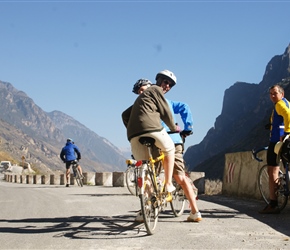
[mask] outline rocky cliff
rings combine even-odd
[[[273,106],[269,98],[268,92],[268,88],[274,84],[279,83],[285,88],[285,96],[290,101],[290,67],[289,63],[290,53],[290,44],[283,54],[274,56],[267,65],[262,81],[258,84],[241,82],[237,82],[225,91],[221,114],[217,117],[213,128],[210,129],[205,137],[200,144],[189,147],[184,156],[187,165],[190,170],[199,171],[204,171],[207,178],[214,179],[222,179],[223,175],[224,161],[224,155],[227,153],[241,151],[249,151],[253,148],[261,146],[267,145],[268,141],[268,132],[264,127],[268,122]]]

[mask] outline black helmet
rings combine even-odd
[[[138,94],[139,89],[143,86],[148,85],[152,86],[151,85],[153,84],[147,79],[140,79],[134,84],[132,92],[136,94]]]

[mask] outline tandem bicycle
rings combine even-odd
[[[141,205],[141,210],[146,230],[148,234],[152,235],[156,228],[159,214],[166,209],[169,202],[174,215],[174,216],[178,216],[182,215],[185,207],[185,196],[181,186],[176,184],[176,190],[170,194],[165,189],[165,183],[163,165],[164,154],[162,153],[157,157],[153,159],[152,152],[152,147],[154,146],[155,140],[150,137],[140,137],[139,142],[147,147],[149,155],[149,160],[141,160],[137,161],[132,159],[126,161],[131,167],[131,180],[130,178],[131,184],[135,182],[134,188],[132,192],[135,195],[139,197]]]

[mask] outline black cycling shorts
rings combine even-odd
[[[76,161],[70,161],[66,162],[66,169],[70,169],[70,166]],[[78,164],[77,163],[77,165],[78,165]]]
[[[274,148],[276,144],[275,142],[270,142],[268,147],[267,154],[267,165],[270,166],[279,166],[279,161],[277,161],[277,155],[274,151]]]

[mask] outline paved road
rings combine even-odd
[[[153,236],[147,236],[144,225],[134,223],[134,216],[140,205],[138,198],[130,195],[126,188],[91,186],[66,188],[62,186],[7,183],[0,179],[0,249],[112,249],[116,250],[127,249],[258,249],[290,249],[290,204],[280,215],[261,215],[256,211],[265,205],[259,201],[251,201],[219,196],[200,196],[198,203],[203,216],[203,221],[199,223],[191,223],[185,222],[188,214],[188,208],[183,216],[175,218],[168,212],[161,215],[156,232]]]

